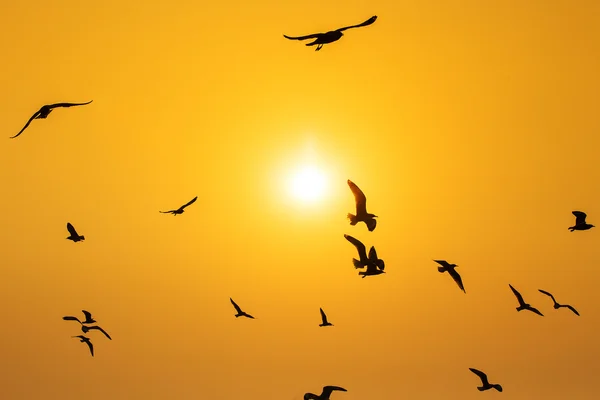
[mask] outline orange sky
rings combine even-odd
[[[600,226],[599,110],[600,104],[600,3],[596,1],[318,1],[142,2],[109,0],[98,2],[32,0],[5,5],[0,13],[1,84],[0,113],[5,139],[0,147],[1,217],[0,306],[0,398],[10,400],[53,399],[246,399],[301,399],[305,392],[320,392],[322,385],[343,385],[349,392],[332,394],[332,400],[531,399],[596,399],[600,359],[599,228],[571,233],[572,209],[588,212],[588,222]],[[316,166],[328,179],[324,198],[308,204],[286,192],[293,172],[304,165]],[[356,252],[342,235],[347,233],[375,247],[387,266],[385,275],[361,279],[351,264]],[[318,52],[281,35],[303,35],[361,22],[377,14],[374,25],[354,30]],[[352,178],[367,194],[369,210],[380,216],[376,231],[368,232],[364,224],[351,227],[345,217],[355,204],[345,181]],[[114,340],[90,333],[97,354],[92,359],[84,345],[69,336],[81,334],[78,324],[60,319],[65,315],[81,316],[80,309],[90,310]],[[42,104],[93,101],[89,106],[55,110],[46,120],[35,120],[19,138],[9,140]],[[461,293],[449,276],[438,273],[433,258],[457,263],[468,294]],[[483,369],[505,392],[477,392],[479,381],[467,368]],[[509,282],[547,316],[517,311]],[[553,306],[537,289],[545,289],[580,311],[581,317]],[[198,194],[198,201],[177,218],[157,212],[180,206]],[[68,221],[87,239],[80,244],[65,240]],[[230,296],[257,320],[235,319]],[[319,306],[324,308],[335,327],[320,328]]]

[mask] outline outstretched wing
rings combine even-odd
[[[40,113],[40,109],[33,114],[33,115],[28,121],[22,129],[14,136],[13,136],[9,138],[15,138],[19,136],[30,124]]]
[[[328,399],[331,394],[334,391],[342,391],[346,392],[347,390],[341,387],[333,386],[324,386],[323,389],[321,396],[321,398]]]
[[[76,321],[80,323],[81,325],[82,323],[77,317],[71,316],[65,316],[64,315],[63,320],[72,321]]]
[[[538,288],[539,292],[540,292],[548,296],[552,299],[555,304],[556,302],[556,301],[553,295],[550,293],[546,291],[539,289]]]
[[[170,210],[168,211],[158,211],[161,213],[173,213],[177,210]]]
[[[101,331],[109,340],[113,340],[112,339],[109,334],[100,327],[98,326],[92,326],[87,329],[90,330],[95,329]]]
[[[242,314],[243,312],[239,306],[230,298],[230,300],[232,304],[238,313]]]
[[[372,16],[372,17],[365,21],[359,24],[345,27],[336,30],[340,32],[341,32],[348,29],[361,27],[370,25],[374,23],[376,21],[377,17],[378,16]]]
[[[355,198],[356,208],[356,209],[357,214],[365,214],[366,212],[366,197],[359,187],[354,183],[350,180],[348,178],[347,182]]]
[[[91,101],[83,103],[57,103],[50,105],[48,105],[48,108],[53,109],[51,108],[64,107],[68,107],[85,105],[89,104],[94,100],[91,100]]]
[[[326,324],[328,322],[327,319],[326,315],[322,309],[323,308],[320,308],[320,312],[322,319],[323,324]]]
[[[572,213],[576,218],[576,225],[583,224],[587,223],[586,222],[586,213],[579,211],[572,211]]]
[[[179,208],[182,209],[183,209],[194,203],[196,201],[198,197],[197,196],[195,197],[187,203],[184,205]]]
[[[85,316],[87,321],[91,321],[92,319],[92,314],[89,312],[85,310],[82,310],[82,311]]]
[[[304,40],[313,38],[317,38],[322,35],[324,34],[322,33],[315,33],[317,34],[312,34],[304,36],[297,37],[293,37],[285,35],[282,35],[286,38],[292,40]]]
[[[79,236],[77,232],[71,223],[67,223],[67,229],[71,235],[75,237]]]
[[[355,238],[349,235],[345,234],[344,235],[344,236],[349,242],[353,244],[358,251],[360,260],[362,261],[366,259],[367,259],[366,247],[365,246],[362,242]]]
[[[446,268],[450,267],[450,265],[447,261],[443,260],[432,260],[435,262]]]
[[[91,355],[94,356],[94,350],[93,345],[89,339],[87,340],[85,340],[85,342],[88,346],[90,350]]]
[[[469,368],[469,370],[476,374],[481,380],[484,386],[489,385],[489,382],[486,374],[481,371],[478,370],[473,368]]]
[[[578,316],[580,316],[580,315],[577,310],[573,307],[569,305],[567,305],[565,306]]]
[[[373,245],[370,249],[369,254],[369,261],[376,265],[376,266],[380,267],[378,262],[379,260],[378,256],[377,255],[376,250],[374,246]],[[382,268],[381,268],[382,270],[384,269]]]
[[[526,304],[525,303],[523,299],[523,298],[520,293],[509,284],[510,287],[517,299],[520,305]]]
[[[453,268],[452,268],[447,271],[462,291],[466,293],[463,284],[460,274]]]
[[[542,316],[544,316],[539,310],[533,307],[531,307],[527,308],[527,309],[536,314]]]

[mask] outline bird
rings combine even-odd
[[[294,37],[284,35],[285,38],[292,40],[296,40],[317,39],[314,41],[305,45],[307,46],[312,46],[317,45],[315,51],[319,51],[323,46],[325,44],[331,43],[336,41],[340,39],[343,35],[343,31],[348,29],[361,27],[366,26],[373,24],[376,20],[378,16],[373,16],[365,21],[359,24],[345,27],[335,30],[324,33],[319,33],[307,35],[306,36]]]
[[[356,216],[348,212],[347,217],[350,221],[350,225],[354,226],[359,222],[364,222],[367,226],[369,231],[372,231],[376,228],[377,222],[374,218],[378,217],[377,216],[366,211],[366,198],[364,194],[357,185],[348,179],[347,182],[355,198],[356,208]]]
[[[329,400],[331,395],[333,391],[342,391],[346,392],[347,390],[344,388],[336,386],[325,386],[324,388],[323,386],[322,394],[318,395],[311,393],[305,393],[304,398],[304,400]]]
[[[242,311],[240,307],[230,298],[230,300],[235,309],[236,309],[237,313],[235,316],[236,318],[241,317],[245,317],[253,319],[255,318],[251,315],[246,313],[247,312]]]
[[[322,308],[320,308],[320,312],[322,320],[322,322],[319,326],[321,327],[332,326],[334,325],[329,322],[328,323],[327,317],[325,313]]]
[[[81,343],[85,342],[88,346],[90,350],[91,355],[94,356],[93,344],[91,343],[90,339],[83,335],[80,335],[76,336],[72,336],[72,338],[79,338]]]
[[[68,230],[70,234],[71,235],[65,239],[71,240],[74,242],[84,241],[85,240],[85,236],[81,235],[79,235],[71,223],[67,223],[67,230]]]
[[[158,211],[161,213],[171,213],[175,216],[183,213],[185,208],[192,204],[197,200],[197,196],[184,205],[175,210],[163,211]]]
[[[85,103],[59,103],[47,105],[42,106],[28,121],[22,129],[14,136],[9,138],[15,138],[19,136],[29,125],[34,119],[43,119],[47,118],[54,108],[61,107],[65,107],[80,106],[90,104],[93,100]]]
[[[540,292],[548,296],[553,300],[554,304],[554,309],[558,309],[562,307],[565,307],[569,309],[578,316],[580,316],[580,315],[576,309],[570,305],[566,305],[560,304],[557,302],[552,294],[546,291],[539,289],[538,288],[539,292]]]
[[[375,265],[378,269],[382,271],[385,269],[385,265],[384,260],[378,258],[376,250],[374,246],[373,245],[370,249],[369,254],[369,262]]]
[[[113,340],[112,339],[109,334],[100,327],[98,326],[90,326],[82,325],[82,330],[84,333],[88,333],[91,330],[98,330],[102,332],[109,340]]]
[[[458,266],[455,264],[451,264],[444,260],[432,260],[439,264],[438,271],[441,273],[448,272],[453,279],[461,290],[466,294],[462,280],[461,276],[459,274],[455,269]]]
[[[366,271],[359,271],[358,275],[362,275],[363,280],[366,276],[372,276],[382,274],[386,272],[383,269],[379,268],[377,264],[374,262],[370,261],[367,266],[367,267]]]
[[[524,302],[523,298],[520,293],[509,284],[509,286],[513,292],[515,296],[516,296],[519,303],[519,307],[516,308],[517,311],[526,310],[532,311],[533,312],[541,316],[543,316],[543,315],[540,311],[535,308],[531,307],[531,305]]]
[[[81,324],[87,324],[96,323],[96,322],[92,317],[91,313],[85,310],[82,310],[85,316],[85,320],[83,322],[78,319],[77,317],[71,316],[65,316],[64,315],[63,320],[73,320],[77,321]]]
[[[471,371],[475,374],[481,379],[483,386],[476,388],[480,391],[483,391],[488,390],[493,388],[500,392],[504,391],[503,390],[502,386],[499,384],[490,384],[488,380],[487,375],[481,371],[478,370],[473,368],[469,368],[470,372]]]
[[[594,225],[586,223],[586,217],[587,217],[586,213],[585,213],[581,211],[572,211],[572,214],[576,217],[576,221],[574,226],[569,227],[568,229],[572,232],[576,230],[588,230],[595,226]]]
[[[353,264],[356,269],[363,268],[369,263],[369,259],[366,252],[366,248],[362,242],[355,238],[349,235],[344,234],[344,238],[354,245],[358,251],[359,259],[353,258]]]

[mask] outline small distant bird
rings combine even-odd
[[[569,309],[578,316],[580,315],[576,309],[570,305],[566,305],[560,304],[557,302],[552,294],[546,291],[539,289],[538,289],[540,292],[548,296],[553,300],[554,304],[554,309],[558,309],[562,307],[565,307]]]
[[[585,213],[581,211],[572,211],[572,214],[576,217],[576,221],[574,226],[569,227],[568,229],[572,232],[576,230],[588,230],[595,226],[587,223],[586,222],[586,217],[587,217],[586,213]]]
[[[90,339],[85,336],[81,335],[77,335],[79,336],[71,336],[74,338],[79,338],[81,343],[85,342],[88,346],[90,350],[91,355],[94,356],[93,344],[91,343]]]
[[[65,316],[64,315],[63,320],[72,320],[77,321],[81,324],[87,324],[96,323],[96,322],[92,317],[91,313],[85,310],[82,310],[85,316],[85,320],[83,322],[78,319],[77,317],[71,316]]]
[[[524,302],[523,298],[520,293],[509,284],[509,285],[515,296],[516,296],[519,303],[519,307],[516,308],[517,311],[526,310],[532,311],[533,312],[541,316],[543,316],[543,315],[540,311],[535,308],[531,307],[531,305]]]
[[[70,234],[71,235],[65,239],[72,240],[73,242],[77,242],[85,240],[85,237],[81,235],[79,235],[71,223],[67,223],[67,230],[68,230]]]
[[[29,125],[34,119],[43,119],[47,118],[54,108],[61,107],[65,107],[80,106],[90,104],[93,100],[85,103],[58,103],[49,105],[45,105],[40,108],[28,121],[24,127],[14,136],[9,138],[15,138],[19,136]]]
[[[175,210],[165,211],[158,211],[161,213],[171,213],[175,216],[183,213],[185,208],[192,204],[197,200],[197,196],[184,205]]]
[[[317,45],[315,51],[319,51],[323,46],[325,44],[331,43],[336,41],[340,39],[343,35],[343,31],[348,29],[361,27],[366,26],[373,24],[376,20],[378,16],[373,16],[365,21],[359,24],[345,27],[335,30],[324,33],[320,33],[312,34],[304,36],[296,37],[292,37],[284,35],[285,38],[292,40],[302,40],[311,39],[315,38],[316,40],[310,43],[306,44],[306,46],[312,46]]]
[[[353,258],[353,264],[356,269],[360,268],[364,268],[369,262],[369,258],[367,257],[366,248],[362,242],[349,235],[344,234],[344,238],[354,245],[358,251],[359,259]]]
[[[84,333],[88,333],[88,331],[93,330],[98,330],[102,332],[109,340],[113,340],[112,339],[109,334],[100,327],[98,326],[93,326],[87,327],[89,326],[82,325],[82,330]]]
[[[242,311],[240,307],[230,298],[230,300],[235,309],[236,309],[237,313],[235,316],[236,318],[241,317],[245,317],[253,319],[255,318],[251,315],[246,313],[247,312]]]
[[[432,260],[439,264],[438,271],[441,273],[448,272],[453,279],[461,290],[466,294],[461,277],[455,269],[458,266],[455,264],[451,264],[444,260]]]
[[[334,325],[329,322],[328,321],[326,315],[322,308],[320,308],[320,312],[322,320],[322,323],[318,326],[323,327],[328,326],[332,326]]]
[[[347,182],[355,198],[356,208],[356,216],[348,212],[347,217],[350,221],[350,225],[354,226],[359,222],[364,222],[367,226],[369,231],[372,231],[376,228],[377,222],[374,218],[378,217],[377,216],[366,211],[366,197],[359,187],[351,181],[347,179]]]
[[[481,371],[478,370],[473,368],[469,368],[470,372],[471,371],[475,374],[481,379],[483,386],[476,388],[480,391],[483,391],[488,390],[493,388],[500,392],[504,391],[503,390],[502,386],[499,384],[490,384],[488,380],[487,375]]]
[[[347,390],[341,387],[333,386],[324,386],[321,395],[317,395],[312,393],[306,393],[304,396],[304,400],[330,400],[330,397],[333,391],[342,391],[346,392]]]
[[[363,280],[366,276],[372,276],[382,274],[386,272],[383,269],[379,268],[377,264],[374,262],[370,261],[367,266],[367,267],[366,271],[359,271],[358,275],[362,275]],[[374,249],[372,246],[372,250]]]

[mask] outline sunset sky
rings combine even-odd
[[[331,400],[421,400],[444,399],[585,400],[598,398],[600,314],[600,3],[596,0],[445,0],[217,1],[13,1],[0,7],[0,122],[0,176],[3,189],[0,198],[0,398],[4,400],[242,400],[301,400],[305,392],[319,393],[324,385],[340,385],[349,391],[332,393]],[[386,274],[360,279],[351,262],[357,254],[344,233],[375,247],[386,266]],[[374,25],[346,31],[341,39],[319,51],[283,37],[323,32],[364,21],[377,14]],[[351,179],[366,193],[368,210],[379,216],[376,230],[369,232],[363,223],[351,227],[345,215],[355,207],[346,179]],[[64,315],[81,316],[87,309],[114,340],[90,331],[95,357],[73,335],[83,334],[77,322],[61,320]],[[55,109],[46,120],[34,120],[20,137],[11,139],[43,104],[91,101],[87,106]],[[457,263],[467,292],[461,292],[448,274],[439,274],[434,258]],[[480,381],[468,368],[482,369],[504,392],[479,392]],[[574,209],[586,212],[593,230],[570,232]],[[514,310],[518,305],[509,283],[546,316]],[[566,309],[555,310],[538,288],[554,293],[558,301],[578,308],[580,318]],[[199,200],[176,217],[158,212],[184,205],[196,195]],[[66,239],[68,221],[87,239],[76,244]],[[230,297],[257,319],[235,318]],[[299,172],[312,171],[308,190],[294,185]],[[321,306],[335,327],[319,328]]]

